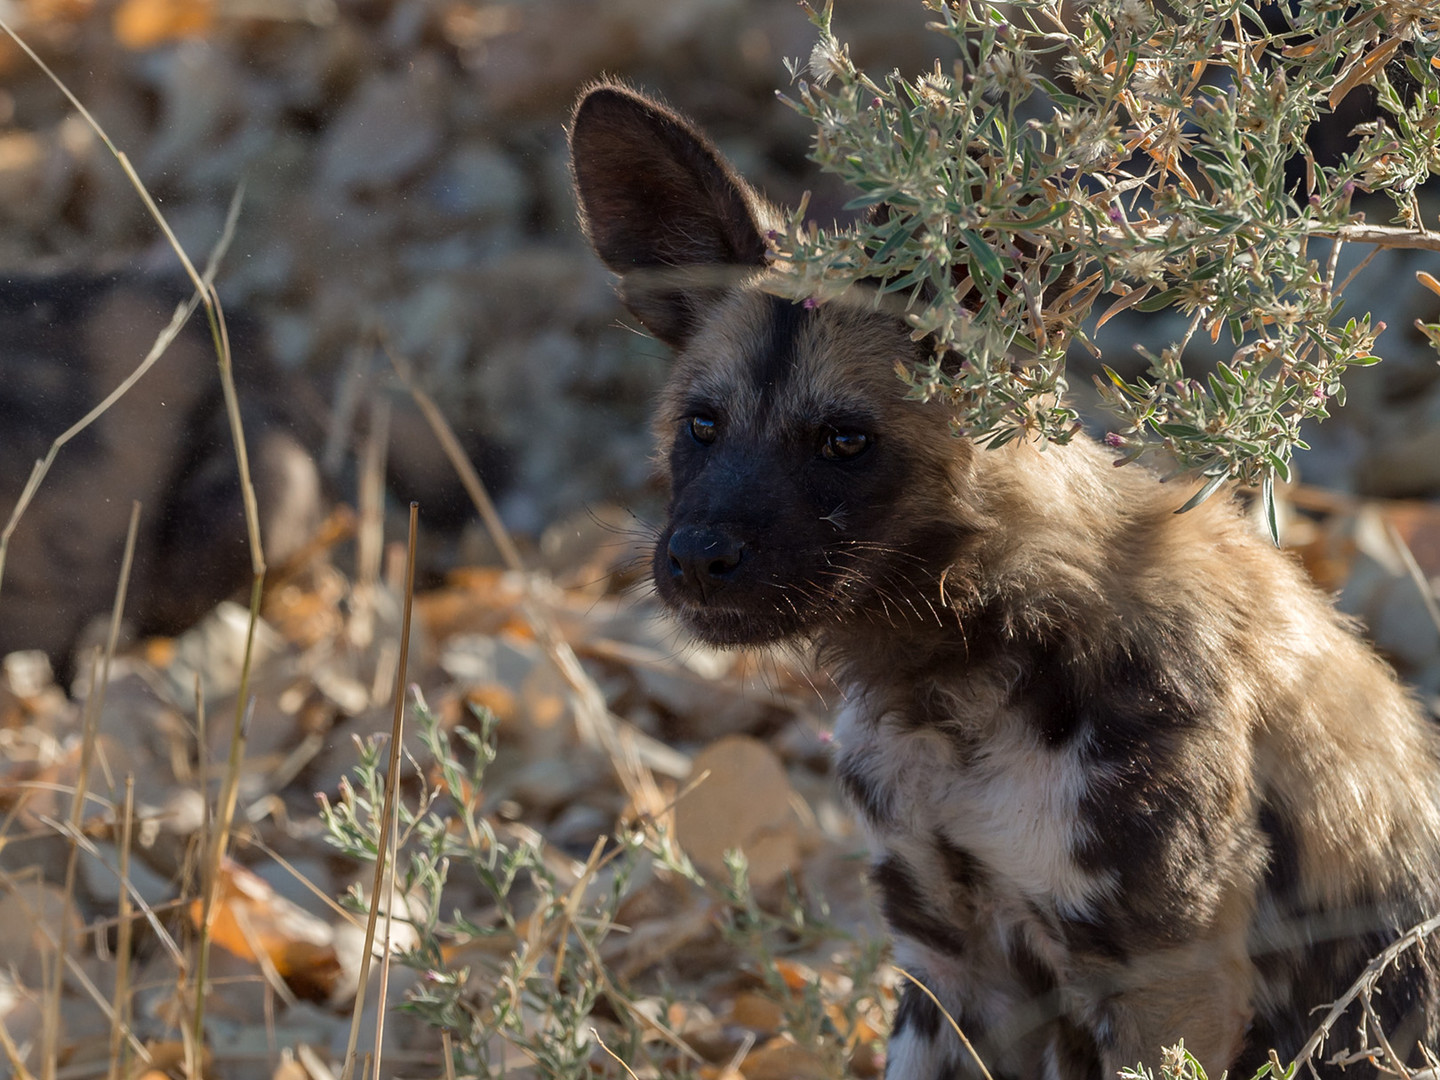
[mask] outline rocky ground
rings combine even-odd
[[[262,322],[269,351],[282,368],[305,376],[333,406],[347,381],[378,367],[370,351],[378,334],[413,361],[458,426],[506,452],[498,472],[507,520],[525,532],[603,496],[631,498],[647,484],[644,408],[664,362],[652,342],[614,329],[617,315],[607,279],[578,236],[567,170],[564,126],[575,94],[586,82],[609,72],[661,92],[703,121],[747,172],[784,200],[811,186],[804,125],[773,97],[785,80],[782,58],[809,54],[810,26],[794,5],[715,0],[450,4],[416,0],[336,5],[323,0],[233,5],[205,0],[132,0],[117,6],[23,3],[14,8],[19,27],[128,155],[197,262],[216,241],[229,200],[243,182],[241,223],[219,279],[222,298]],[[175,262],[115,162],[52,84],[8,42],[0,48],[0,269],[89,266],[174,272]],[[922,63],[926,43],[919,4],[899,19],[895,4],[856,2],[848,21],[876,64]]]

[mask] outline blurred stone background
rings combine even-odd
[[[0,11],[88,107],[133,163],[197,264],[215,243],[230,197],[245,184],[238,232],[220,276],[221,297],[264,327],[263,347],[333,407],[347,378],[389,367],[368,346],[379,332],[415,364],[460,430],[485,440],[508,523],[525,533],[599,498],[641,500],[650,468],[643,416],[665,362],[659,345],[620,329],[607,278],[578,236],[567,172],[564,125],[578,88],[602,74],[620,75],[662,95],[705,125],[746,174],[782,204],[813,188],[815,217],[833,218],[845,196],[804,158],[811,132],[774,94],[787,83],[783,58],[808,56],[813,32],[799,6],[770,0],[354,0],[5,0]],[[7,39],[0,42],[0,274],[81,267],[176,272],[176,263],[116,162],[54,85]],[[1363,405],[1400,398],[1404,407],[1380,429],[1356,412],[1348,426],[1382,441],[1433,419],[1434,358],[1407,327],[1424,301],[1406,267],[1414,258],[1366,272],[1373,289],[1357,288],[1352,306],[1378,297],[1393,331],[1382,342],[1392,363],[1357,393]],[[836,26],[866,68],[918,71],[944,47],[918,1],[841,0]],[[1345,462],[1324,463],[1324,482],[1384,491],[1440,488],[1435,453],[1413,462],[1367,461],[1338,424]],[[1127,363],[1126,335],[1159,339],[1168,328],[1138,331],[1132,321],[1107,336],[1111,363]],[[1376,475],[1423,467],[1424,478]]]
[[[774,96],[787,80],[782,58],[809,55],[812,30],[799,6],[767,0],[519,0],[505,4],[428,0],[139,0],[16,0],[0,10],[76,94],[130,159],[197,265],[215,242],[236,186],[244,183],[244,209],[218,284],[226,307],[247,312],[264,328],[263,344],[283,371],[299,375],[336,416],[348,381],[390,368],[371,343],[381,333],[415,365],[458,429],[490,448],[485,460],[509,524],[524,533],[601,498],[643,504],[649,470],[646,405],[663,371],[663,349],[621,328],[608,279],[579,236],[568,178],[564,127],[579,87],[602,74],[619,75],[657,92],[704,123],[745,172],[781,201],[815,185],[806,125]],[[115,160],[52,83],[9,41],[0,42],[0,274],[78,267],[176,272],[177,264]],[[915,69],[934,49],[920,4],[849,0],[840,19],[864,63]],[[393,457],[421,471],[437,467],[400,400]],[[821,183],[816,212],[832,216],[844,196]],[[422,500],[433,492],[415,475]]]
[[[814,32],[797,4],[750,0],[0,0],[0,12],[93,113],[148,186],[193,260],[204,263],[237,187],[245,185],[238,229],[218,279],[225,307],[254,326],[236,366],[283,399],[289,422],[316,452],[334,496],[355,500],[355,454],[373,397],[390,402],[390,491],[395,506],[416,498],[435,529],[460,529],[474,517],[377,342],[408,358],[476,457],[511,529],[535,538],[556,521],[578,521],[606,502],[654,514],[647,407],[664,371],[665,349],[633,329],[577,229],[566,164],[564,123],[579,88],[608,73],[660,94],[704,124],[744,173],[781,204],[811,189],[813,216],[828,223],[847,196],[805,159],[811,130],[775,96],[788,82],[783,59],[808,56]],[[9,40],[0,37],[0,278],[73,271],[179,277],[178,265],[113,156],[44,73]],[[1374,309],[1392,328],[1380,341],[1387,362],[1352,379],[1349,406],[1315,433],[1316,450],[1298,462],[1305,480],[1360,495],[1427,497],[1440,490],[1440,370],[1411,321],[1435,318],[1435,298],[1415,284],[1413,270],[1440,263],[1434,255],[1382,257],[1350,289],[1350,310]],[[869,70],[921,71],[947,43],[923,29],[928,15],[917,0],[839,0],[835,26]],[[1134,370],[1133,342],[1161,345],[1177,331],[1161,318],[1118,318],[1100,337],[1111,365]],[[71,412],[36,404],[53,437],[112,387],[98,384],[70,392]],[[484,557],[473,524],[470,544],[455,540],[435,565]],[[174,291],[159,290],[144,320],[159,325],[174,307]],[[1080,364],[1071,384],[1084,404],[1088,371]],[[0,380],[17,362],[0,339]],[[6,476],[0,508],[8,507],[19,480]]]

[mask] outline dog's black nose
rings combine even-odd
[[[702,599],[707,599],[731,579],[744,558],[745,550],[743,543],[721,530],[708,527],[690,526],[677,529],[672,535],[667,546],[668,563],[672,578]]]

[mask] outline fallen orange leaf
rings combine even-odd
[[[149,1059],[148,1064],[140,1064],[131,1075],[134,1080],[170,1080],[171,1076],[187,1064],[186,1046],[178,1040],[152,1040],[145,1043]],[[201,1058],[201,1075],[208,1075],[213,1064],[213,1050],[205,1046]]]
[[[339,962],[331,943],[332,933],[330,926],[274,892],[266,881],[229,859],[222,865],[217,907],[211,918],[211,942],[242,959],[258,963],[262,956],[300,995],[322,997],[330,993],[340,973]],[[197,900],[190,905],[189,913],[194,926],[200,927],[204,914],[203,901]]]
[[[466,703],[492,713],[499,722],[506,723],[514,721],[517,715],[516,694],[508,687],[500,683],[490,682],[470,686],[465,692],[464,696]]]
[[[818,980],[817,973],[806,965],[781,957],[774,960],[773,967],[783,980],[788,988],[793,991],[799,991]]]
[[[214,9],[212,0],[126,0],[115,12],[113,26],[116,38],[124,47],[135,50],[149,49],[175,39],[200,35],[211,28],[214,22]]]

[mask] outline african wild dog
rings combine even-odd
[[[63,681],[71,671],[73,653],[90,620],[109,614],[119,576],[132,500],[143,505],[126,609],[127,622],[140,634],[179,633],[251,579],[241,493],[210,333],[197,313],[150,371],[108,411],[64,446],[14,531],[0,588],[0,655],[23,648],[45,650]],[[8,521],[37,460],[45,455],[52,440],[119,385],[144,358],[176,305],[188,296],[188,283],[139,275],[77,271],[0,277],[0,528]],[[232,311],[228,324],[266,555],[276,567],[310,540],[326,508],[319,473],[304,439],[291,384],[266,361],[257,325]]]
[[[622,86],[599,84],[580,100],[570,132],[574,174],[587,233],[640,322],[679,352],[655,424],[670,472],[670,515],[653,552],[660,597],[699,639],[728,647],[811,639],[848,697],[837,735],[839,780],[865,822],[874,846],[873,880],[902,964],[933,990],[998,1076],[1080,1078],[1114,1074],[1182,1038],[1215,1076],[1297,1051],[1326,1005],[1397,932],[1440,910],[1440,739],[1385,666],[1295,566],[1218,497],[1181,516],[1173,512],[1186,495],[1137,467],[1118,470],[1094,442],[981,450],[953,436],[946,407],[907,400],[894,365],[926,355],[902,322],[865,302],[798,305],[768,294],[765,232],[778,217],[684,118]],[[896,1013],[886,1073],[893,1080],[970,1076],[969,1059],[930,999],[910,989]],[[1424,947],[1407,952],[1376,1003],[1401,1054],[1440,1035],[1440,965]]]

